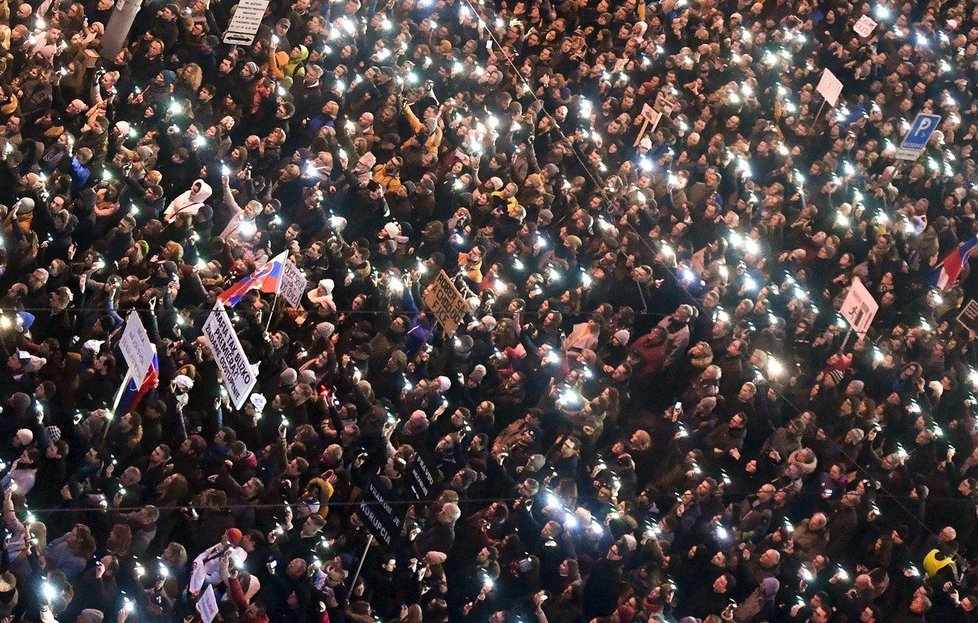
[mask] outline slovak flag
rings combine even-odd
[[[265,293],[276,294],[280,289],[285,263],[287,259],[287,252],[283,252],[266,263],[254,273],[233,285],[223,292],[216,298],[227,307],[234,307],[249,291],[257,289]]]
[[[116,398],[116,403],[113,410],[114,413],[126,413],[134,410],[149,391],[158,385],[159,379],[159,364],[155,346],[153,346],[154,353],[151,365],[148,369],[144,378],[139,382],[132,375],[131,371],[127,373],[119,393]]]
[[[954,284],[963,268],[968,265],[969,258],[978,246],[978,234],[974,237],[961,243],[945,257],[941,264],[932,272],[929,280],[931,285],[943,290]]]

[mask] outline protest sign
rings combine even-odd
[[[203,331],[220,372],[224,383],[235,409],[240,409],[257,382],[257,375],[254,368],[247,359],[227,311],[221,303],[217,302],[203,327]]]
[[[437,320],[441,325],[447,335],[453,335],[468,310],[467,304],[458,289],[443,270],[439,274],[435,279],[426,289],[423,296],[424,303],[432,312]]]

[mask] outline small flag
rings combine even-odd
[[[969,258],[978,246],[978,234],[976,236],[960,244],[946,256],[942,262],[932,273],[929,281],[931,285],[943,290],[954,284],[964,267],[968,265]]]
[[[141,382],[137,383],[131,372],[127,372],[119,393],[116,398],[113,413],[126,413],[136,409],[140,402],[150,390],[158,385],[159,377],[159,369],[158,356],[154,345],[153,349],[154,353],[152,362]]]

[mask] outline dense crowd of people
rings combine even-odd
[[[252,46],[223,44],[234,2],[148,0],[118,54],[107,51],[124,5],[105,0],[46,0],[14,5],[0,2],[0,348],[0,478],[4,543],[0,577],[1,622],[158,623],[577,622],[968,623],[978,615],[978,458],[976,333],[955,318],[978,290],[978,276],[941,264],[966,258],[977,235],[978,11],[971,2],[633,0],[479,1],[271,0]],[[256,287],[226,305],[258,382],[240,410],[229,395],[203,329],[221,294],[283,254],[307,279],[300,306]],[[157,351],[148,377],[133,379],[118,343],[134,310]],[[840,306],[858,280],[880,305],[867,332],[853,331]],[[942,117],[918,159],[899,160],[897,149],[919,111]],[[458,328],[430,306],[442,271],[465,303]],[[844,85],[837,105],[816,87],[827,69]]]

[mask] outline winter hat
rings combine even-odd
[[[185,375],[178,375],[173,379],[173,384],[179,389],[184,391],[188,391],[193,388],[194,384],[193,380],[189,377]]]
[[[25,197],[20,199],[15,203],[13,207],[15,212],[23,214],[33,212],[35,207],[35,203],[33,199],[29,197]]]
[[[630,339],[630,333],[624,329],[620,329],[613,334],[613,338],[619,342],[623,346],[627,345]]]
[[[316,330],[317,336],[325,340],[330,339],[335,332],[335,326],[331,323],[327,322],[323,322],[316,325]]]
[[[473,381],[476,384],[481,383],[485,376],[487,372],[487,370],[485,366],[481,364],[475,366],[473,370],[469,375],[469,379]]]
[[[298,380],[298,376],[297,371],[292,368],[288,368],[280,374],[280,381],[282,385],[289,386],[295,385]]]
[[[438,376],[435,380],[439,391],[444,392],[448,391],[451,386],[451,382],[449,378],[445,376]]]
[[[405,367],[407,364],[407,356],[403,351],[399,350],[395,350],[391,355],[391,357],[397,365],[401,368]]]
[[[467,357],[471,352],[474,345],[474,341],[472,337],[468,335],[463,335],[454,342],[454,350],[456,354],[463,357]]]
[[[833,379],[837,385],[842,381],[843,376],[843,372],[840,370],[831,370],[827,376]]]
[[[224,538],[230,543],[235,546],[239,546],[243,538],[242,532],[237,528],[231,528],[226,530],[224,534]]]
[[[303,370],[299,375],[299,381],[306,384],[310,385],[314,385],[316,381],[316,377],[315,373],[311,370]]]
[[[20,329],[21,333],[29,331],[35,320],[36,316],[28,312],[22,311],[17,313],[20,321]]]
[[[254,393],[249,397],[251,403],[257,412],[262,412],[265,407],[267,403],[267,400],[262,394]]]
[[[632,623],[635,616],[635,609],[625,603],[616,609],[616,613],[618,617],[619,623]]]
[[[779,580],[773,577],[767,577],[762,580],[761,585],[762,591],[766,599],[771,599],[776,595],[780,587],[780,583]]]
[[[14,393],[9,400],[9,404],[14,412],[15,415],[19,415],[25,413],[30,406],[31,402],[31,399],[29,395],[23,392]]]
[[[61,439],[62,435],[61,429],[54,425],[45,427],[45,431],[47,436],[52,442],[56,442]]]
[[[383,226],[383,230],[387,235],[390,239],[394,239],[400,235],[400,230],[397,224],[392,222],[388,222]]]

